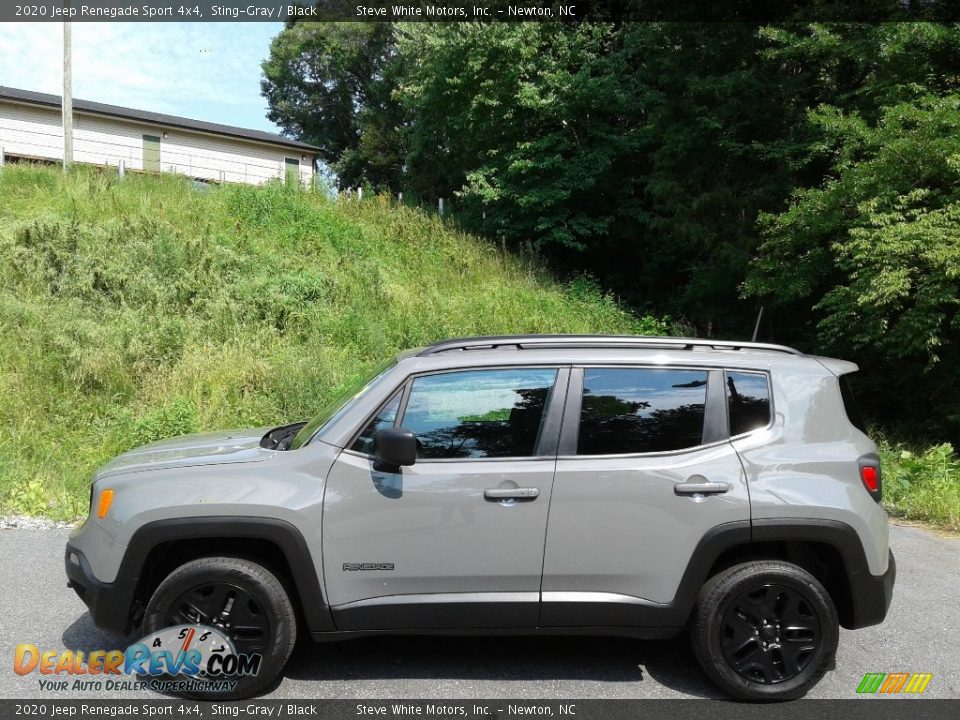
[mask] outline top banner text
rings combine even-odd
[[[794,22],[839,21],[876,22],[925,20],[947,22],[960,20],[960,4],[954,0],[711,0],[568,0],[564,2],[483,0],[439,2],[419,0],[320,0],[316,2],[292,2],[288,0],[260,0],[233,2],[202,0],[139,0],[38,0],[34,2],[0,2],[0,22],[306,22],[419,22],[669,22]]]

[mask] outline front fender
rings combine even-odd
[[[132,630],[134,601],[143,590],[141,584],[146,576],[146,563],[151,551],[163,543],[179,540],[194,540],[198,542],[215,538],[245,538],[271,541],[279,548],[291,570],[305,621],[310,632],[332,631],[334,627],[320,584],[319,557],[315,560],[302,533],[291,523],[273,518],[238,516],[208,516],[158,520],[143,525],[131,537],[113,582],[103,582],[94,576],[87,558],[72,537],[67,545],[65,562],[70,584],[89,607],[95,624],[110,631],[126,635]]]

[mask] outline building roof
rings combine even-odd
[[[275,145],[280,145],[314,153],[320,149],[315,146],[267,132],[224,125],[148,111],[138,110],[79,99],[73,99],[73,110],[85,113],[131,120],[152,124],[248,140]],[[61,96],[0,86],[0,100],[7,100],[29,104],[57,108],[61,107]]]

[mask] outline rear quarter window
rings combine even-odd
[[[845,411],[848,419],[854,426],[862,432],[866,434],[866,427],[861,415],[850,385],[846,376],[840,376],[838,380]]]
[[[730,431],[732,437],[768,426],[771,419],[771,409],[769,383],[767,375],[763,373],[732,371],[726,371],[726,386]]]

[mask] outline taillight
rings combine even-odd
[[[880,502],[882,498],[882,489],[881,470],[879,460],[876,456],[871,455],[860,459],[859,464],[860,477],[863,485],[868,492],[875,501]]]

